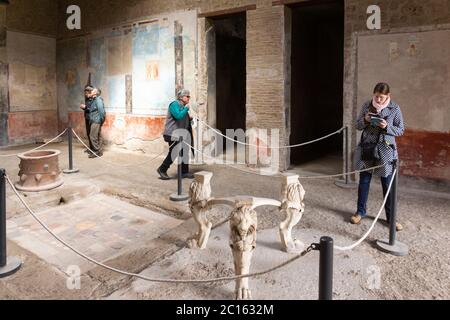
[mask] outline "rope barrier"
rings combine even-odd
[[[21,196],[11,181],[7,174],[6,179],[14,192],[33,218],[53,237],[69,249],[81,257],[96,265],[120,274],[152,282],[177,283],[209,283],[225,281],[233,281],[239,279],[260,276],[277,270],[295,261],[304,256],[311,251],[317,249],[317,245],[313,244],[301,253],[282,263],[265,271],[248,274],[229,277],[222,277],[210,279],[187,280],[179,279],[164,279],[147,277],[142,275],[125,271],[112,267],[106,265],[88,256],[75,248],[58,236],[52,232],[50,228],[41,220],[37,216],[34,212]],[[334,248],[341,251],[345,251],[352,250],[363,242],[373,230],[380,216],[389,196],[394,179],[392,178],[385,197],[380,209],[369,230],[357,241],[352,245],[343,247],[335,245]],[[313,179],[334,177],[338,177],[376,169],[384,166],[382,165],[374,167],[342,174],[318,176],[304,176],[299,178],[306,179]],[[327,138],[344,130],[345,127],[334,133],[318,139],[305,143],[293,146],[279,147],[280,149],[300,146],[316,142]],[[155,157],[140,164],[126,165],[123,166],[101,159],[107,163],[123,167],[139,166],[153,161],[166,152],[164,151]],[[31,152],[42,148],[51,143],[63,135],[67,131],[67,127],[63,132],[53,139],[43,145],[26,152]],[[88,147],[72,128],[73,133],[86,149],[93,153],[97,158],[101,158]],[[257,173],[240,169],[225,163],[225,165],[237,170],[252,174],[261,175]],[[182,142],[189,147],[210,158],[215,159],[185,142]],[[205,123],[211,129],[228,139],[238,143],[244,144],[238,141],[228,138]],[[0,155],[0,157],[9,157],[16,156],[19,154],[13,154],[9,155]],[[398,169],[395,169],[393,175],[394,177]],[[257,145],[245,144],[250,146],[255,146]],[[172,147],[176,142],[169,146]],[[275,176],[281,176],[279,173]]]
[[[396,168],[393,173],[391,181],[385,197],[380,209],[370,228],[369,229],[363,237],[353,244],[349,246],[344,247],[338,246],[334,246],[336,250],[343,251],[348,251],[353,249],[363,242],[368,236],[372,231],[374,229],[375,225],[379,218],[386,203],[390,193],[397,170]]]
[[[153,158],[149,160],[145,160],[144,162],[136,164],[126,165],[122,165],[108,161],[98,155],[87,146],[72,128],[73,133],[83,146],[98,158],[108,164],[120,167],[131,167],[135,166],[137,167],[141,166],[145,164],[148,164],[159,158],[159,157],[165,153],[167,152],[165,151],[163,151]],[[176,142],[174,142],[169,148],[173,146]]]
[[[188,280],[176,279],[167,279],[153,278],[134,273],[128,272],[112,267],[106,265],[88,256],[72,246],[51,231],[51,230],[42,220],[38,218],[36,214],[25,201],[21,196],[11,181],[7,174],[6,178],[13,191],[31,215],[49,234],[66,247],[81,257],[98,266],[120,274],[137,278],[151,282],[168,283],[211,283],[225,281],[233,281],[239,279],[260,276],[274,271],[292,263],[302,257],[316,248],[316,244],[311,244],[306,250],[286,261],[276,266],[264,271],[249,274],[234,276],[209,279]]]
[[[380,166],[376,166],[369,168],[360,170],[356,170],[351,172],[338,174],[332,175],[326,175],[308,176],[299,176],[299,179],[314,179],[329,178],[338,177],[355,174],[359,173],[364,172],[375,170],[375,169],[384,167],[386,165],[378,165]]]
[[[345,130],[345,127],[342,127],[342,128],[332,133],[320,138],[310,141],[299,144],[286,146],[271,147],[267,146],[268,149],[286,149],[299,147],[307,145],[324,140],[341,132]],[[210,126],[205,122],[200,119],[197,118],[198,121],[203,123],[205,126],[226,139],[239,144],[249,146],[257,147],[259,148],[263,146],[246,143],[236,140],[233,139],[225,135],[224,135],[218,130]]]
[[[359,170],[354,171],[346,173],[337,174],[333,175],[325,175],[303,176],[299,176],[299,179],[316,179],[329,178],[345,176],[363,172],[370,171],[374,170],[378,168],[384,167],[384,165],[378,165],[380,166],[375,166],[370,168]],[[223,165],[227,166],[236,170],[241,171],[245,173],[257,175],[262,176],[266,176],[266,175],[251,171],[238,168],[238,167],[233,166],[228,163],[223,163]],[[189,147],[209,158],[215,160],[217,159],[207,154],[206,154],[192,146],[186,142],[182,142],[185,144]],[[279,172],[276,174],[267,174],[267,176],[278,177],[282,177],[282,176]]]
[[[28,151],[14,154],[2,155],[0,155],[0,157],[12,157],[17,156],[20,154],[22,154],[32,152],[40,149],[48,145],[59,138],[64,134],[66,133],[67,129],[67,127],[64,131],[57,136],[46,143],[38,147]]]
[[[48,233],[65,246],[81,257],[96,265],[120,274],[133,277],[147,281],[165,283],[211,283],[225,281],[233,281],[239,279],[259,276],[270,273],[292,263],[305,255],[311,251],[317,249],[317,245],[313,244],[301,253],[278,265],[264,271],[243,275],[228,277],[222,277],[210,279],[191,279],[187,280],[179,279],[169,279],[153,278],[134,273],[128,272],[112,267],[106,265],[88,256],[75,248],[62,239],[51,231],[51,230],[42,220],[38,218],[34,211],[30,207],[21,196],[13,184],[8,175],[6,175],[6,178],[13,191],[31,215]],[[352,245],[344,247],[334,245],[336,250],[345,251],[352,250],[364,241],[372,231],[381,214],[382,211],[386,203],[394,180],[392,178],[388,190],[380,209],[376,217],[371,226],[364,236]],[[395,169],[392,175],[396,174],[397,169]]]

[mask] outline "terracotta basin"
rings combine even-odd
[[[21,161],[19,165],[20,170],[19,173],[20,181],[15,184],[16,188],[21,191],[32,192],[45,191],[60,187],[64,182],[60,176],[61,172],[59,168],[59,156],[61,152],[58,150],[40,150],[17,155]]]

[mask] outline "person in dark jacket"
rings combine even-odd
[[[355,162],[357,170],[362,170],[381,165],[382,167],[369,171],[361,172],[358,191],[357,211],[351,218],[350,222],[353,224],[360,224],[361,220],[366,216],[367,203],[372,175],[380,177],[384,197],[393,176],[392,161],[398,158],[398,152],[395,138],[404,134],[404,125],[402,113],[398,104],[391,100],[389,84],[383,83],[378,83],[374,89],[374,94],[372,100],[368,101],[363,105],[356,123],[356,128],[362,132],[361,140],[356,149],[355,154]],[[385,207],[385,211],[388,224],[390,220],[391,204],[391,198],[389,195]],[[370,144],[375,147],[372,153],[372,148],[370,148],[369,159],[363,153],[363,142],[365,145]],[[397,223],[396,228],[398,232],[403,229],[402,225]]]
[[[156,170],[162,180],[168,180],[171,178],[167,175],[167,171],[173,163],[175,159],[179,154],[180,147],[182,150],[182,172],[183,178],[193,179],[193,175],[189,171],[189,153],[187,145],[181,145],[177,142],[180,136],[183,136],[183,141],[192,146],[191,124],[191,120],[189,113],[190,91],[183,89],[177,93],[177,100],[172,102],[169,107],[165,125],[165,129],[163,135],[164,139],[169,145],[169,151],[167,156],[160,167]]]
[[[92,143],[90,137],[90,127],[89,114],[90,106],[93,100],[92,93],[94,89],[91,85],[87,85],[84,90],[85,98],[85,103],[80,105],[80,107],[84,112],[85,123],[86,131],[89,143],[89,147],[92,151],[93,148]],[[91,154],[91,150],[85,150],[86,153]]]
[[[106,114],[103,100],[100,96],[100,92],[98,88],[93,88],[91,92],[88,96],[88,103],[84,107],[86,118],[86,122],[90,148],[93,151],[89,154],[89,158],[94,158],[103,156],[103,142],[101,134],[101,130],[103,125],[105,121]]]

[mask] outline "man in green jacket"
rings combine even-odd
[[[89,138],[92,144],[92,151],[96,154],[90,154],[88,158],[96,158],[97,156],[101,157],[103,154],[103,141],[101,135],[101,130],[103,125],[105,121],[106,114],[103,100],[100,96],[100,91],[96,87],[92,92],[92,101],[89,107],[89,111],[88,112],[89,116],[89,120],[90,130]]]
[[[164,134],[163,132],[164,139],[169,145],[170,149],[168,154],[161,166],[156,170],[162,180],[169,180],[170,178],[167,174],[167,170],[168,170],[179,153],[179,148],[182,148],[182,156],[183,160],[182,167],[182,172],[183,178],[193,179],[193,175],[189,171],[189,148],[187,145],[179,146],[178,140],[179,136],[183,136],[183,141],[192,146],[191,121],[189,114],[190,91],[183,89],[178,92],[177,97],[178,99],[170,104],[166,120]]]

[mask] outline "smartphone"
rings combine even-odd
[[[371,125],[375,126],[379,124],[379,123],[384,119],[376,116],[371,116]]]

